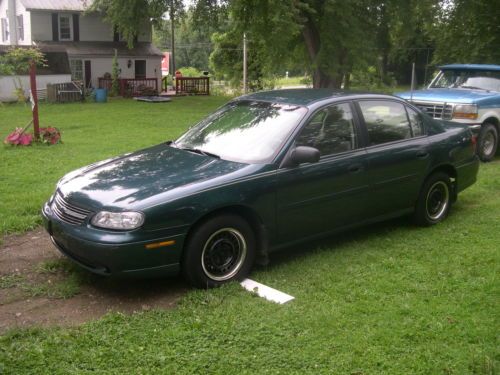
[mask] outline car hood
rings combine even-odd
[[[242,170],[249,169],[250,165],[218,159],[174,148],[165,143],[144,150],[96,163],[72,172],[63,177],[58,184],[58,189],[62,195],[72,203],[79,206],[95,210],[102,209],[140,209],[148,206],[148,202],[154,204],[154,196],[170,194],[171,200],[182,195],[182,190],[195,191],[197,186],[204,188],[225,179],[229,175],[238,175],[245,174]]]
[[[442,102],[459,103],[475,103],[483,99],[492,97],[493,96],[500,96],[499,93],[480,90],[456,89],[428,89],[424,90],[418,90],[411,92],[411,91],[396,93],[395,95],[407,100],[418,101]]]

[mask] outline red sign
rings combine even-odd
[[[169,72],[170,53],[171,52],[164,52],[161,64],[161,68],[162,72],[163,75],[167,75]]]

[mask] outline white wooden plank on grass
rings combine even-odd
[[[245,279],[240,283],[242,287],[251,292],[255,293],[259,296],[268,300],[276,303],[283,304],[290,301],[294,299],[294,297],[287,294],[255,281],[250,279]]]

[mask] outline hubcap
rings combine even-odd
[[[488,156],[492,153],[494,148],[495,142],[495,137],[493,133],[494,132],[489,131],[489,132],[485,134],[482,145],[483,155]]]
[[[222,281],[230,279],[236,275],[243,265],[247,252],[247,245],[244,237],[240,232],[233,228],[224,228],[217,231],[210,236],[204,245],[201,258],[203,271],[211,279],[217,281]]]
[[[438,220],[442,217],[446,210],[449,204],[449,192],[448,185],[442,181],[438,181],[431,186],[427,195],[426,204],[426,208],[428,216],[432,220]]]

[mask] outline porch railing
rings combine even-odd
[[[123,79],[119,79],[119,95],[131,97],[136,96],[149,96],[158,94],[158,80],[155,78],[133,79],[125,79],[121,78]],[[98,78],[98,84],[99,88],[104,88],[111,92],[112,84],[112,79],[104,78]]]
[[[205,95],[210,95],[209,77],[175,77],[175,84],[176,94],[184,94]]]

